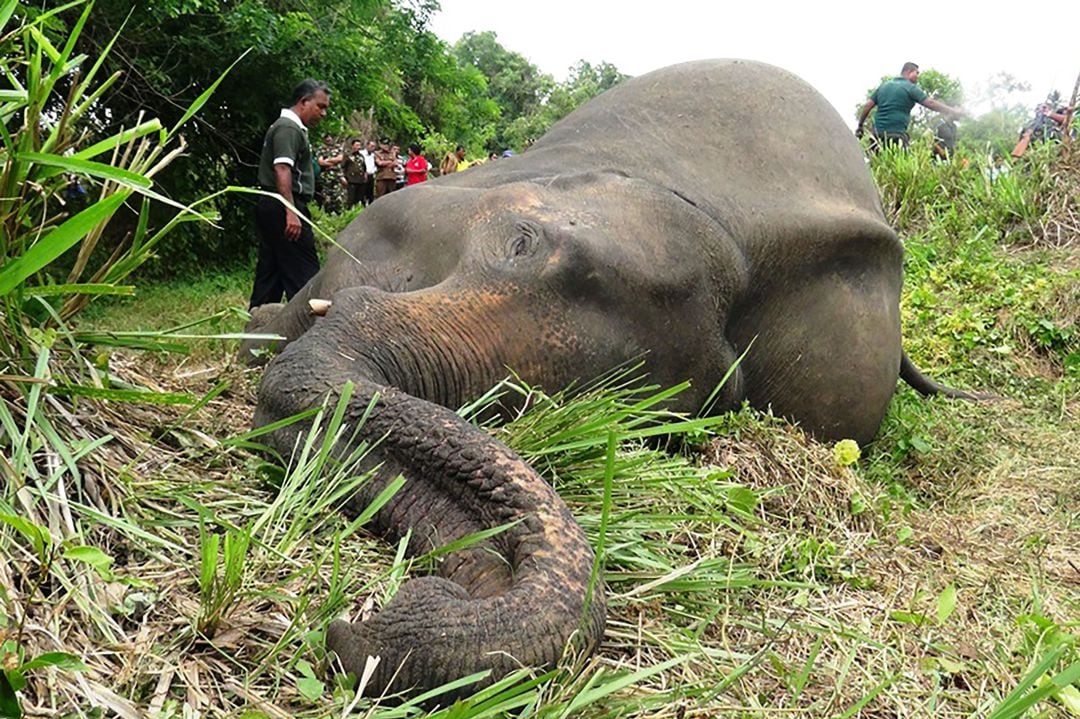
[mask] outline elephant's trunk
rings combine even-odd
[[[288,416],[336,395],[347,379],[357,386],[345,421],[357,422],[373,398],[377,398],[359,435],[378,444],[368,460],[378,473],[349,504],[347,511],[359,512],[399,473],[407,479],[403,488],[373,517],[372,528],[393,541],[411,531],[410,554],[418,554],[487,528],[512,524],[495,538],[445,559],[438,576],[410,580],[374,618],[352,624],[338,621],[330,626],[326,645],[337,654],[346,670],[361,675],[369,655],[381,659],[365,691],[370,694],[409,689],[427,690],[474,672],[491,669],[490,681],[521,666],[552,666],[570,640],[591,652],[602,637],[605,611],[602,582],[591,585],[594,556],[582,531],[551,487],[517,455],[449,410],[390,387],[382,369],[358,353],[332,348],[330,337],[342,337],[336,328],[320,326],[338,310],[336,302],[330,317],[320,321],[269,365],[263,379],[255,421],[258,426]],[[295,425],[270,434],[270,443],[284,453],[291,452],[299,428]]]

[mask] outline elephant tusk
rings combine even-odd
[[[309,309],[311,314],[317,316],[325,316],[332,304],[333,301],[321,299],[310,299],[308,302]]]

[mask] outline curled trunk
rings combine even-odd
[[[511,524],[510,528],[485,542],[447,557],[437,575],[411,580],[370,620],[355,623],[335,622],[329,629],[327,644],[348,671],[361,675],[369,655],[381,658],[365,692],[431,689],[473,672],[492,669],[490,681],[522,666],[553,666],[570,641],[591,652],[602,637],[605,611],[602,583],[589,586],[595,557],[582,531],[553,489],[517,455],[449,410],[388,386],[381,370],[354,357],[326,351],[319,339],[321,327],[317,323],[300,342],[292,343],[265,371],[255,423],[259,426],[293,414],[336,394],[347,379],[357,384],[345,421],[356,422],[376,397],[360,436],[378,444],[368,460],[379,471],[345,510],[359,513],[398,473],[406,478],[405,486],[374,517],[371,528],[393,542],[411,530],[409,553],[419,554],[481,530]],[[269,443],[288,454],[303,427],[295,425],[270,434]]]

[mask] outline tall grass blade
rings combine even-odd
[[[81,211],[50,232],[20,256],[8,262],[0,272],[0,296],[8,295],[29,278],[39,272],[76,244],[92,230],[108,220],[129,196],[130,192],[121,192],[110,196]]]

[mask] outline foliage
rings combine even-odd
[[[1072,224],[1080,210],[1074,190],[1064,179],[1075,176],[1075,148],[1067,153],[1050,144],[1032,147],[1022,162],[1005,166],[1006,174],[993,175],[988,157],[968,154],[963,148],[949,163],[932,162],[929,146],[919,139],[910,151],[890,150],[873,155],[871,165],[892,222],[908,237],[904,303],[909,317],[927,325],[931,332],[908,333],[913,347],[955,367],[967,356],[1017,358],[1033,351],[1058,372],[1075,377],[1080,361],[1080,315],[1072,308],[1080,281],[1080,269],[1056,270],[1047,265],[1053,256],[1039,253],[1012,254],[1007,262],[995,260],[1001,246],[1054,248],[1059,241],[1075,243],[1075,236],[1055,230],[1059,220]],[[1014,384],[1017,376],[1016,367],[965,379]],[[956,306],[952,312],[941,312],[944,306]],[[987,361],[987,368],[1001,365]]]
[[[3,586],[4,615],[18,622],[0,625],[4,673],[0,674],[0,715],[21,717],[21,695],[33,675],[49,667],[70,671],[86,669],[82,661],[68,651],[32,651],[27,613],[36,603],[49,604],[57,591],[70,591],[86,582],[87,567],[102,581],[114,581],[111,556],[83,539],[91,531],[70,507],[84,501],[83,461],[112,439],[108,435],[88,436],[72,414],[81,398],[173,403],[190,401],[185,396],[134,388],[116,381],[105,359],[93,356],[85,338],[66,324],[95,297],[130,294],[134,288],[122,284],[181,223],[212,218],[163,194],[153,179],[184,149],[178,130],[206,101],[218,81],[183,110],[170,130],[157,119],[145,119],[91,142],[82,130],[121,77],[103,73],[103,57],[94,62],[76,50],[91,9],[79,1],[50,12],[25,13],[15,0],[0,1],[0,46],[7,85],[0,93],[0,113],[4,122],[0,187],[0,445],[0,545],[4,577],[17,576],[22,592]],[[90,592],[75,599],[89,625],[106,626],[109,621]],[[108,228],[119,224],[127,227],[122,243],[103,256],[94,252]],[[57,11],[75,12],[70,32],[54,45]],[[153,203],[170,206],[172,219],[157,229],[148,221]]]
[[[175,0],[133,4],[125,0],[96,0],[95,10],[78,36],[78,48],[91,56],[103,55],[103,71],[123,73],[112,94],[92,106],[82,126],[96,135],[135,125],[147,107],[153,107],[166,127],[175,124],[189,104],[228,66],[247,52],[200,115],[184,129],[188,152],[159,181],[172,196],[189,201],[216,187],[253,185],[259,149],[268,123],[288,102],[291,89],[307,75],[326,80],[333,91],[330,113],[322,129],[343,135],[353,112],[370,112],[379,132],[407,143],[435,131],[481,143],[489,136],[498,109],[486,98],[483,77],[474,69],[457,64],[446,45],[426,28],[434,4],[370,0],[242,0],[238,2]],[[249,201],[231,195],[215,202],[222,216],[220,233],[190,225],[183,237],[164,248],[169,272],[204,266],[208,256],[218,263],[247,262],[252,246]],[[60,37],[73,27],[78,14],[71,10],[49,18],[48,29]],[[28,0],[23,0],[27,16],[38,13]],[[102,52],[112,42],[115,50],[105,56]]]
[[[489,96],[498,106],[500,114],[493,136],[486,146],[485,150],[499,152],[510,147],[520,152],[545,133],[552,124],[592,97],[627,78],[614,65],[604,62],[594,65],[584,60],[579,61],[571,70],[567,80],[561,83],[542,73],[521,54],[508,50],[499,43],[494,32],[467,32],[454,46],[454,53],[460,62],[476,67],[486,78]]]
[[[595,65],[583,60],[572,68],[567,81],[555,85],[546,99],[534,112],[517,118],[508,125],[505,131],[506,142],[511,147],[523,149],[542,136],[553,124],[589,99],[614,86],[626,78],[615,66],[605,62]]]
[[[457,41],[453,48],[454,55],[462,65],[474,67],[486,78],[488,97],[499,107],[499,120],[490,150],[496,151],[510,146],[506,134],[507,124],[515,119],[536,113],[555,84],[550,76],[542,73],[521,54],[506,49],[498,42],[496,34],[491,31],[478,32],[468,32]]]

